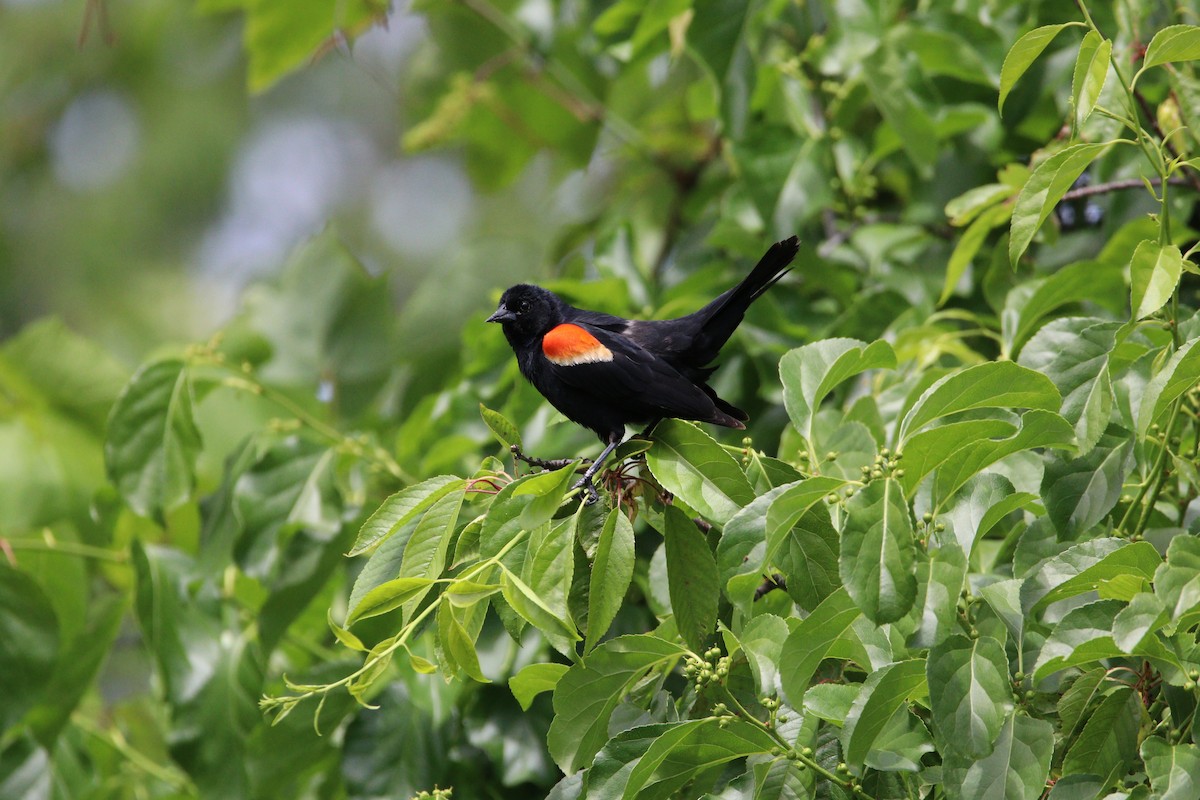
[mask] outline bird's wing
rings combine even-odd
[[[646,415],[692,419],[739,427],[739,422],[717,408],[707,393],[664,360],[625,336],[607,329],[581,321],[564,323],[553,329],[542,338],[542,352],[553,374],[564,383],[593,397],[599,402]]]

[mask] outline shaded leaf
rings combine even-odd
[[[673,613],[681,636],[694,651],[701,651],[711,637],[715,626],[719,593],[716,563],[705,537],[692,520],[674,505],[666,507],[664,532],[668,585]]]
[[[982,759],[955,757],[948,758],[942,767],[947,795],[965,800],[1037,800],[1044,792],[1054,746],[1054,729],[1049,722],[1011,713],[1005,720],[991,754]]]
[[[585,652],[590,651],[606,633],[622,604],[633,575],[635,547],[633,528],[621,508],[614,508],[608,515],[602,529],[591,571],[588,601],[587,632]]]
[[[889,665],[871,673],[867,678],[847,717],[842,737],[847,763],[861,765],[875,744],[878,737],[898,710],[910,699],[924,696],[928,691],[925,672],[926,666],[924,659],[913,659]]]
[[[187,365],[181,359],[168,359],[149,363],[140,368],[122,391],[110,413],[105,449],[105,459],[109,475],[125,500],[135,512],[143,516],[159,518],[189,498],[194,484],[195,461],[201,446],[200,434],[194,422],[192,388]]]
[[[781,683],[792,707],[800,707],[809,683],[821,662],[826,656],[833,645],[862,613],[844,588],[839,588],[828,597],[795,627],[784,643],[780,653]]]
[[[571,773],[590,762],[607,740],[609,719],[631,685],[648,671],[672,663],[686,652],[681,646],[651,635],[621,636],[603,643],[568,670],[555,687],[553,701],[555,716],[546,739],[551,755],[564,772]]]

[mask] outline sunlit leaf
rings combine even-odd
[[[1060,32],[1064,29],[1081,23],[1064,23],[1062,24],[1042,26],[1026,33],[1011,47],[1001,67],[999,88],[998,109],[1002,112],[1005,100],[1015,84]]]
[[[754,490],[735,459],[707,434],[694,425],[677,420],[667,420],[655,427],[653,447],[647,452],[647,464],[654,475],[665,488],[707,518],[723,525],[742,507],[754,499]]]
[[[1011,233],[1009,243],[1009,260],[1014,267],[1030,245],[1037,231],[1064,195],[1088,166],[1111,148],[1114,142],[1098,143],[1080,143],[1069,146],[1051,156],[1036,167],[1018,196],[1013,212]]]

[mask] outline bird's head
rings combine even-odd
[[[525,337],[534,337],[543,335],[562,321],[561,300],[551,292],[533,285],[521,284],[509,288],[504,293],[497,309],[486,321],[500,323],[511,340],[514,335]]]

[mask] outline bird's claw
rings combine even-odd
[[[517,444],[512,444],[509,449],[516,459],[537,468],[553,470],[563,468],[579,460],[580,459],[543,459],[525,454]]]
[[[585,477],[573,484],[572,489],[582,489],[586,492],[585,503],[589,506],[599,501],[599,495],[595,487],[590,478]]]

